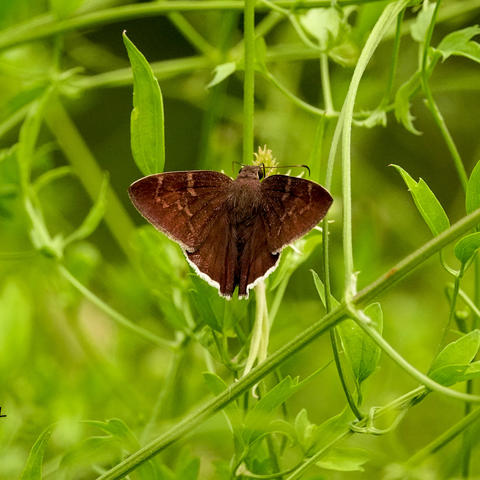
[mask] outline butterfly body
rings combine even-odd
[[[259,166],[244,166],[235,180],[218,172],[204,171],[169,172],[145,177],[134,183],[129,189],[131,200],[142,215],[157,228],[181,245],[189,262],[199,275],[218,289],[221,295],[230,297],[237,286],[239,297],[247,297],[249,291],[260,279],[264,278],[275,268],[282,248],[306,233],[317,224],[326,213],[332,201],[328,192],[316,183],[303,179],[281,175],[273,175],[260,182],[262,170]]]

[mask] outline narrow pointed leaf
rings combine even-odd
[[[480,207],[480,160],[475,166],[473,170],[467,183],[466,194],[466,213],[468,214]]]
[[[412,196],[416,206],[434,236],[449,228],[450,224],[449,220],[442,206],[424,180],[420,178],[418,182],[417,182],[402,168],[396,165],[392,165],[400,173]]]
[[[24,469],[20,477],[20,480],[42,480],[42,467],[45,451],[52,432],[51,428],[49,427],[42,432],[31,449]]]
[[[95,203],[78,229],[73,232],[65,241],[65,245],[85,238],[92,234],[96,229],[101,221],[105,212],[109,180],[108,182],[108,175],[105,175],[101,185],[99,194]]]
[[[165,158],[164,125],[164,115],[162,95],[159,85],[148,62],[143,55],[128,38],[124,31],[123,38],[132,68],[134,86],[133,101],[133,108],[131,116],[131,146],[134,159],[141,172],[145,175],[162,172],[164,168]]]

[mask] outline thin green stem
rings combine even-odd
[[[358,407],[355,400],[348,387],[346,376],[341,363],[337,338],[337,332],[335,327],[330,330],[330,339],[335,363],[341,384],[343,390],[350,408],[357,419],[361,420],[363,416]],[[333,113],[333,102],[331,92],[329,71],[328,58],[328,54],[322,53],[320,56],[320,70],[323,96],[326,114]],[[325,276],[325,303],[327,312],[331,311],[331,294],[330,281],[328,241],[323,243],[322,255],[323,253]],[[327,225],[326,221],[323,226]]]
[[[255,0],[245,0],[244,19],[244,78],[243,119],[243,164],[247,165],[251,163],[253,159],[254,145],[254,93],[255,71]]]
[[[343,237],[345,292],[350,295],[354,288],[354,267],[352,233],[352,210],[351,187],[351,134],[355,99],[362,76],[374,52],[380,43],[383,37],[399,14],[408,4],[409,0],[400,0],[387,5],[377,21],[371,32],[361,53],[354,71],[345,100],[342,110],[342,120],[337,127],[342,129],[342,184],[343,206]]]
[[[363,329],[378,346],[401,368],[420,383],[432,390],[450,397],[465,401],[480,403],[480,396],[465,394],[446,387],[434,381],[430,378],[422,373],[414,367],[395,350],[370,324],[368,317],[365,318],[364,314],[352,307],[348,307],[349,314],[356,322],[359,327]]]
[[[334,115],[336,112],[334,111],[333,102],[330,81],[328,55],[325,53],[320,53],[320,70],[322,89],[324,103],[326,116]]]
[[[163,348],[175,349],[179,347],[175,342],[168,341],[137,325],[115,310],[98,297],[74,277],[63,265],[59,264],[58,269],[62,276],[74,287],[91,302],[99,308],[120,325]]]
[[[169,398],[174,390],[176,384],[179,377],[178,372],[182,361],[185,355],[186,349],[192,337],[186,337],[179,345],[177,349],[173,352],[165,378],[164,384],[159,392],[151,414],[141,434],[140,440],[143,444],[149,438],[153,428],[162,415],[165,419],[165,415],[168,409]]]
[[[205,40],[203,36],[189,23],[181,13],[177,12],[172,12],[167,15],[169,19],[196,50],[210,58],[215,59],[217,56],[217,50]]]
[[[317,116],[325,116],[327,115],[325,110],[316,107],[302,100],[291,92],[277,80],[275,76],[268,71],[263,72],[265,77],[288,98],[296,105],[302,109]],[[338,112],[330,112],[329,117],[338,116]]]
[[[107,480],[120,479],[143,463],[181,438],[245,392],[281,364],[339,322],[348,314],[346,304],[341,304],[321,319],[305,329],[296,337],[281,347],[263,362],[255,367],[246,375],[229,386],[226,390],[209,401],[192,413],[185,416],[181,421],[174,425],[170,429],[136,452],[127,457],[120,463],[100,476],[97,480]],[[401,261],[392,269],[360,292],[353,298],[351,304],[357,306],[361,306],[369,303],[417,268],[421,264],[445,246],[468,231],[480,222],[480,209],[478,209],[435,237]],[[449,395],[469,401],[480,401],[480,397],[462,394],[443,387]]]
[[[214,62],[207,57],[201,56],[192,56],[190,57],[174,59],[151,63],[152,71],[158,80],[164,80],[184,74],[210,69],[214,67]],[[119,87],[132,84],[133,80],[132,69],[128,67],[96,75],[80,77],[72,79],[71,84],[74,88],[84,90],[96,88],[104,88]]]
[[[384,96],[380,104],[380,108],[383,108],[389,105],[392,96],[393,86],[396,74],[397,68],[400,49],[401,33],[401,29],[403,21],[404,15],[405,10],[402,10],[397,17],[397,22],[396,26],[394,43],[392,56],[392,60],[389,73],[386,90],[385,91]]]
[[[341,433],[327,444],[310,457],[298,468],[291,475],[286,478],[286,480],[296,480],[300,478],[306,471],[324,456],[331,447],[343,439],[353,434],[353,432],[347,429]]]
[[[455,314],[457,298],[459,293],[460,287],[460,283],[464,273],[464,264],[463,264],[455,279],[452,296],[451,300],[448,320],[446,325],[445,325],[441,339],[437,349],[437,354],[442,349],[445,344],[447,336],[450,331],[453,321]]]
[[[442,114],[437,105],[433,97],[428,80],[430,75],[428,65],[428,59],[430,44],[441,0],[437,0],[432,18],[427,31],[425,41],[423,45],[423,50],[421,66],[422,66],[422,73],[421,78],[422,88],[426,97],[427,105],[442,135],[453,160],[458,175],[463,189],[466,190],[466,186],[468,179],[465,168],[452,136],[446,124]]]
[[[343,390],[345,394],[348,404],[353,413],[358,420],[362,420],[364,416],[360,411],[354,398],[349,389],[347,384],[345,372],[344,372],[341,364],[338,345],[337,338],[337,330],[335,327],[330,330],[330,338],[335,362],[337,370]]]
[[[52,101],[46,113],[45,120],[48,126],[71,165],[90,197],[95,201],[99,192],[103,176],[102,172],[95,159],[76,127],[59,101]],[[105,212],[104,219],[119,247],[124,251],[128,258],[133,258],[129,240],[132,236],[135,228],[127,212],[111,187],[108,187],[107,199],[108,207]]]
[[[467,305],[472,311],[476,319],[476,321],[474,321],[473,329],[479,328],[477,326],[480,320],[480,310],[465,292],[461,289],[460,288],[458,293],[460,297]],[[448,288],[453,290],[454,287],[453,284],[451,284],[447,285]]]
[[[480,419],[480,408],[477,408],[447,430],[430,443],[414,454],[407,462],[407,466],[413,466],[418,465],[432,455],[451,441],[460,434],[469,428],[474,425],[474,423]]]

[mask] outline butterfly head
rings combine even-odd
[[[261,180],[265,175],[264,169],[265,170],[263,163],[262,165],[247,165],[242,167],[239,172],[237,178]]]

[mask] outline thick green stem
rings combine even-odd
[[[96,200],[102,182],[103,174],[94,157],[67,113],[59,101],[53,101],[46,112],[45,121],[84,187],[92,200]],[[132,254],[129,240],[132,236],[135,227],[125,209],[113,190],[109,186],[107,197],[108,208],[106,209],[104,219],[118,245],[125,253],[131,259]]]
[[[349,313],[346,304],[342,304],[313,324],[292,340],[276,351],[262,363],[253,368],[249,373],[231,385],[223,392],[207,402],[197,410],[186,416],[170,429],[99,477],[98,480],[107,480],[120,479],[143,463],[181,438],[245,392],[281,364],[339,322]],[[352,299],[351,304],[358,307],[367,304],[405,277],[442,248],[471,229],[480,222],[480,208],[455,224],[428,242],[416,251],[404,259],[388,272],[360,292]],[[459,398],[463,400],[480,402],[480,397],[463,394],[443,387],[445,393],[452,397]],[[438,385],[428,378],[430,384]]]

